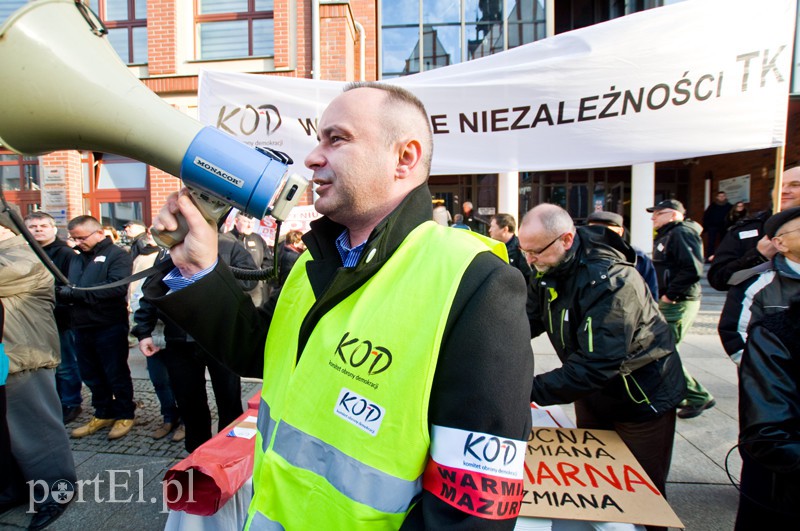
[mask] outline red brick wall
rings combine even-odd
[[[65,171],[67,206],[67,221],[77,216],[85,213],[82,191],[82,173],[81,156],[78,151],[60,151],[47,154],[41,157],[40,161],[40,166],[44,168],[59,167],[64,167]]]
[[[366,36],[365,51],[365,79],[369,81],[378,80],[377,71],[378,59],[377,36],[377,30],[379,22],[377,18],[377,6],[378,2],[375,0],[352,0],[350,4],[354,19],[361,24],[364,28]],[[359,46],[358,35],[356,32],[355,39],[355,78],[360,80],[359,63]]]
[[[175,6],[175,0],[150,0],[148,4],[147,21],[148,45],[148,70],[150,75],[161,75],[174,74],[176,70],[177,46],[177,22]]]
[[[356,59],[355,53],[357,36],[348,4],[326,4],[320,6],[320,48],[321,78],[326,80],[349,81],[355,80],[356,67],[354,63]]]

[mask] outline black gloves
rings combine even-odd
[[[56,297],[59,302],[66,303],[80,301],[85,299],[85,292],[81,290],[77,290],[69,286],[56,286]]]

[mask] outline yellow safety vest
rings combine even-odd
[[[398,529],[421,493],[421,479],[429,452],[428,409],[430,391],[449,310],[465,270],[478,253],[490,250],[505,258],[505,246],[488,238],[427,222],[416,228],[372,278],[319,319],[297,363],[298,336],[302,321],[316,300],[304,270],[309,253],[302,254],[282,290],[266,342],[264,376],[255,451],[254,490],[246,529]]]

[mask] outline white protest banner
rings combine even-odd
[[[433,174],[486,173],[616,166],[767,148],[784,144],[796,8],[794,0],[772,0],[755,6],[748,0],[694,0],[652,9],[560,35],[477,60],[387,81],[409,88],[426,104],[434,132]],[[205,72],[201,76],[199,103],[201,121],[231,133],[249,145],[274,147],[295,158],[294,170],[309,176],[301,161],[315,145],[315,126],[326,104],[341,91],[343,83],[272,76]]]

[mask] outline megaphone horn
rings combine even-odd
[[[217,129],[206,126],[168,105],[129,72],[105,37],[102,24],[88,8],[75,0],[36,0],[25,5],[12,14],[0,28],[0,59],[4,72],[0,79],[0,143],[17,153],[35,155],[58,150],[90,150],[117,154],[144,162],[181,178],[192,188],[202,190],[258,219],[264,217],[284,181],[289,159],[282,154],[251,148]]]

